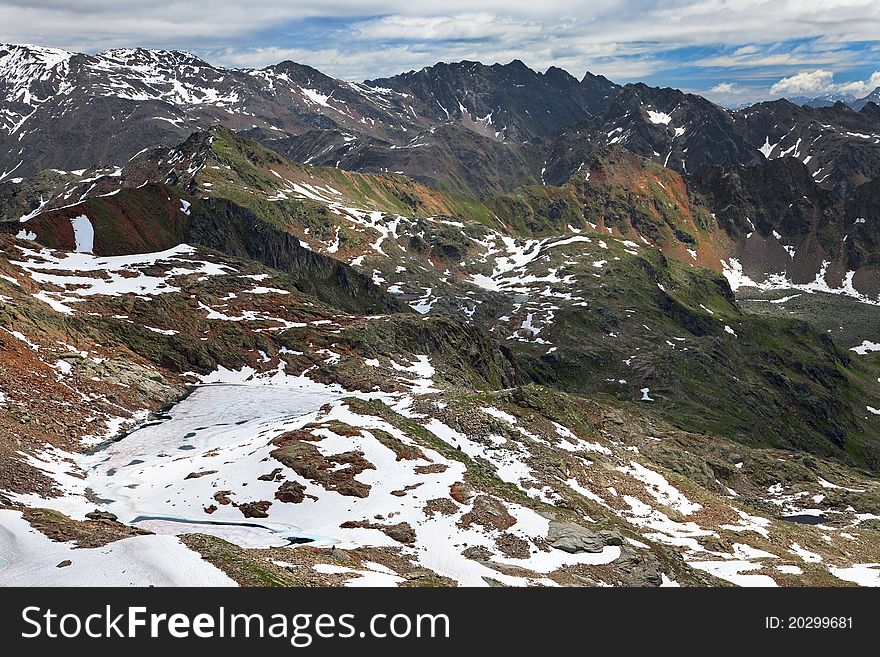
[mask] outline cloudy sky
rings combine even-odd
[[[874,0],[543,0],[274,0],[183,2],[165,0],[0,0],[0,42],[34,43],[91,53],[124,45],[193,51],[216,64],[241,67],[263,66],[287,59],[309,64],[333,76],[353,80],[379,77],[444,61],[474,60],[505,63],[516,58],[541,71],[554,64],[581,78],[586,69],[620,82],[640,81],[698,92],[720,103],[733,104],[769,97],[839,93],[864,95],[880,85],[880,2]]]

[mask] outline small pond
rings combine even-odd
[[[808,525],[819,525],[826,521],[824,515],[808,514],[793,514],[782,516],[780,519],[791,522]]]

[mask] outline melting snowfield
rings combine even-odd
[[[177,551],[187,551],[174,535],[197,532],[211,534],[247,548],[288,547],[302,542],[318,546],[394,548],[413,561],[463,585],[485,586],[487,577],[511,585],[554,584],[543,576],[566,565],[598,565],[610,563],[622,555],[619,546],[607,546],[597,552],[577,554],[537,547],[547,535],[550,521],[530,508],[509,502],[505,508],[514,523],[507,532],[531,547],[522,557],[495,555],[496,563],[528,569],[521,575],[506,575],[462,554],[463,546],[494,547],[499,531],[462,520],[475,509],[473,501],[445,514],[430,510],[431,501],[448,499],[451,486],[464,478],[465,464],[416,443],[406,434],[380,418],[355,412],[341,389],[290,376],[278,381],[252,378],[248,385],[221,383],[200,386],[166,415],[146,423],[118,441],[76,458],[85,480],[63,474],[70,467],[58,462],[52,470],[69,494],[61,498],[41,499],[19,496],[19,501],[36,506],[51,506],[77,519],[98,505],[124,522],[155,532],[158,536],[127,539],[100,551],[73,550],[84,570],[67,570],[56,579],[27,578],[37,569],[70,557],[70,546],[55,543],[49,551],[32,544],[43,539],[20,518],[6,524],[0,555],[12,565],[0,573],[0,583],[78,583],[77,574],[107,557],[107,578],[124,571],[133,583],[184,583],[204,574],[203,583],[217,582],[216,574],[191,569],[186,575],[170,571]],[[297,431],[311,431],[309,440],[327,459],[358,453],[366,464],[355,480],[369,492],[351,496],[325,483],[302,477],[272,457],[275,438]],[[280,503],[275,496],[281,479],[302,486],[305,496],[299,503]],[[151,581],[127,565],[131,560],[147,568],[162,550],[169,558]],[[403,542],[381,528],[408,524],[414,533],[413,540]],[[246,518],[241,509],[256,501],[272,501],[264,514]],[[403,458],[379,436],[390,436],[414,454]],[[411,395],[386,400],[403,412],[412,402]],[[430,380],[417,378],[413,389],[430,390]],[[352,466],[339,459],[333,473]],[[360,574],[371,582],[375,573]],[[416,374],[430,374],[423,365]],[[229,371],[221,379],[235,378]]]
[[[519,435],[519,441],[462,432],[414,409],[414,402],[438,395],[429,358],[416,355],[409,367],[393,362],[396,372],[410,374],[407,393],[354,393],[282,371],[218,370],[175,406],[124,436],[80,455],[49,451],[31,461],[53,477],[67,494],[56,499],[17,494],[16,501],[32,507],[51,507],[76,519],[97,508],[115,514],[121,522],[154,532],[85,550],[51,540],[30,526],[17,510],[0,511],[0,585],[227,585],[235,583],[180,542],[178,534],[211,534],[244,548],[295,548],[298,544],[392,550],[408,561],[465,586],[485,586],[490,580],[513,586],[559,584],[550,575],[568,566],[600,566],[614,563],[628,550],[648,548],[637,540],[627,547],[607,544],[594,553],[547,548],[551,519],[527,506],[480,495],[450,499],[450,492],[466,479],[466,464],[426,445],[379,416],[359,411],[358,400],[381,400],[469,458],[491,465],[499,479],[515,486],[530,497],[552,505],[558,494],[531,466],[532,449],[551,445],[513,414],[489,405],[479,410]],[[725,531],[766,539],[773,522],[728,506],[726,515],[740,515],[739,523],[715,526],[702,523],[703,505],[682,492],[661,474],[632,459],[638,449],[587,442],[561,425],[554,425],[563,451],[580,459],[582,473],[564,483],[573,490],[605,508],[618,507],[616,513],[649,540],[675,547],[692,567],[741,586],[775,586],[774,573],[794,573],[792,560],[824,565],[822,557],[793,542],[788,550],[770,552],[735,541],[730,552],[701,544]],[[367,561],[345,585],[397,585],[402,580],[385,566]],[[827,567],[836,578],[865,585],[878,584],[876,563]],[[523,547],[516,555],[497,548],[506,539]],[[316,573],[340,574],[339,566],[317,564]],[[595,469],[591,460],[599,455],[617,466]],[[300,490],[299,500],[282,499],[285,486]],[[297,455],[315,468],[297,468]],[[278,455],[293,446],[292,461]],[[781,495],[782,485],[770,489],[770,495]],[[591,481],[601,471],[609,479]],[[662,572],[666,585],[676,583]]]
[[[484,585],[483,575],[514,584],[530,583],[526,578],[505,576],[461,555],[459,545],[492,545],[492,538],[475,526],[464,528],[457,525],[468,508],[452,515],[428,514],[422,507],[430,500],[447,498],[451,485],[463,477],[464,465],[421,447],[422,458],[398,459],[394,451],[380,442],[372,431],[381,431],[415,448],[409,437],[381,419],[353,412],[338,393],[316,383],[309,387],[220,385],[202,386],[170,412],[170,419],[137,430],[120,441],[83,459],[88,485],[105,506],[122,520],[161,534],[202,533],[214,534],[244,547],[281,547],[305,541],[317,545],[400,547],[398,542],[373,528],[339,528],[344,521],[366,521],[382,515],[394,523],[408,522],[418,535],[412,547],[403,548],[424,566],[464,584]],[[307,498],[298,504],[273,503],[265,519],[245,519],[233,504],[221,504],[208,516],[204,510],[218,491],[227,491],[235,501],[272,500],[279,484],[268,475],[281,464],[270,456],[272,438],[308,425],[341,423],[361,429],[358,435],[343,435],[328,428],[314,430],[320,452],[329,455],[358,451],[372,467],[358,474],[357,480],[370,488],[366,497],[348,496],[318,485],[285,469],[285,479],[304,485]],[[512,565],[523,565],[536,572],[550,572],[567,563],[601,564],[613,561],[621,554],[618,547],[609,547],[598,553],[574,555],[559,551],[534,553],[526,559],[506,559]],[[511,532],[526,540],[545,537],[550,522],[528,508],[511,504],[507,510],[518,520]],[[418,467],[444,465],[442,473],[421,474]],[[401,490],[411,491],[407,499],[399,495]]]
[[[80,464],[87,474],[89,486],[104,503],[105,508],[126,522],[160,533],[184,533],[196,531],[216,535],[248,547],[284,546],[302,536],[298,527],[245,520],[236,508],[223,507],[210,517],[203,510],[216,491],[260,484],[258,477],[273,469],[267,465],[270,439],[334,399],[331,390],[272,386],[220,385],[201,386],[174,408],[168,420],[146,425],[102,450],[84,458]],[[186,477],[211,470],[224,472],[218,476]],[[273,491],[265,491],[271,500]]]
[[[828,283],[826,276],[830,262],[824,261],[814,281],[807,283],[794,283],[786,273],[778,273],[765,275],[761,281],[755,281],[744,272],[742,264],[735,258],[721,261],[723,273],[733,291],[737,291],[741,287],[752,287],[763,291],[784,290],[794,290],[802,292],[813,293],[817,292],[847,296],[866,304],[880,305],[880,297],[872,297],[858,291],[854,285],[855,271],[847,271],[840,286],[833,286]]]
[[[39,251],[22,248],[21,252],[27,259],[10,263],[24,270],[39,286],[47,285],[63,291],[42,291],[34,296],[58,312],[69,315],[75,313],[71,305],[90,297],[103,296],[119,296],[128,294],[151,296],[180,292],[173,284],[174,278],[191,275],[214,276],[228,273],[228,267],[186,257],[196,253],[196,249],[188,245],[180,245],[167,251],[129,256],[96,257],[84,251],[92,248],[92,237],[79,234],[85,229],[80,228],[77,237],[77,253],[54,252],[45,248]],[[154,270],[161,264],[166,270],[162,276],[145,273]]]

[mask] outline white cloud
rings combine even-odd
[[[810,71],[802,71],[780,80],[770,88],[770,94],[774,96],[816,96],[826,94],[847,94],[859,97],[866,95],[880,86],[880,71],[876,71],[866,80],[855,81],[846,83],[834,83],[834,72],[828,70],[819,69]]]
[[[387,16],[365,22],[355,29],[360,38],[376,40],[436,41],[500,39],[507,42],[525,39],[533,39],[547,32],[547,26],[535,21],[516,19],[485,12],[435,16]]]
[[[204,53],[210,61],[229,66],[246,67],[269,65],[283,59],[290,59],[313,66],[332,76],[353,80],[379,77],[432,65],[440,61],[476,60],[488,64],[509,62],[518,58],[537,71],[556,65],[580,77],[586,70],[624,81],[642,79],[666,65],[656,53],[656,48],[648,44],[593,43],[580,40],[582,27],[576,20],[562,20],[551,26],[533,21],[517,21],[500,18],[488,12],[427,17],[388,16],[359,22],[353,26],[351,37],[343,42],[328,40],[327,47],[317,49],[276,47],[207,49]]]
[[[768,43],[797,38],[821,37],[851,41],[876,41],[880,30],[880,3],[870,0],[669,0],[651,3],[627,0],[483,0],[475,13],[473,0],[323,0],[255,0],[247,4],[236,0],[213,0],[209,10],[201,3],[166,0],[4,0],[0,8],[0,41],[44,41],[64,47],[136,40],[159,43],[178,40],[182,36],[216,47],[230,46],[230,36],[254,36],[258,31],[305,18],[319,16],[358,19],[365,16],[377,16],[357,28],[365,37],[422,40],[453,38],[489,38],[501,34],[547,38],[563,32],[568,40],[558,46],[564,51],[571,45],[653,43],[667,45],[725,44],[739,46],[759,40]]]
[[[798,96],[822,94],[834,90],[833,77],[833,71],[819,69],[812,71],[803,71],[782,79],[773,85],[770,90],[771,94]]]
[[[205,55],[211,63],[238,68],[258,68],[289,60],[312,66],[329,75],[343,79],[357,81],[391,75],[410,70],[417,70],[441,61],[452,62],[464,60],[480,61],[486,64],[500,63],[505,64],[518,58],[536,70],[544,70],[553,64],[579,77],[587,70],[620,81],[645,79],[660,67],[660,60],[646,58],[594,56],[587,60],[580,56],[562,56],[545,47],[535,47],[526,52],[513,45],[490,49],[476,48],[471,43],[447,43],[442,52],[416,45],[371,47],[367,44],[351,44],[344,48],[334,47],[319,50],[271,47],[236,50],[228,49],[208,51]],[[377,70],[377,59],[383,63]]]
[[[708,91],[718,94],[729,94],[733,93],[736,89],[736,85],[732,83],[727,82],[723,82],[715,85]]]
[[[875,71],[866,81],[857,81],[839,85],[840,92],[852,94],[857,97],[862,97],[872,92],[880,86],[880,71]]]

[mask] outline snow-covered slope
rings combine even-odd
[[[172,536],[138,536],[121,540],[103,547],[83,548],[78,549],[72,544],[53,541],[35,529],[14,510],[0,510],[0,579],[0,586],[105,586],[109,587],[126,586],[150,587],[155,586],[236,586],[235,582],[220,570],[205,562],[199,554],[187,548]]]

